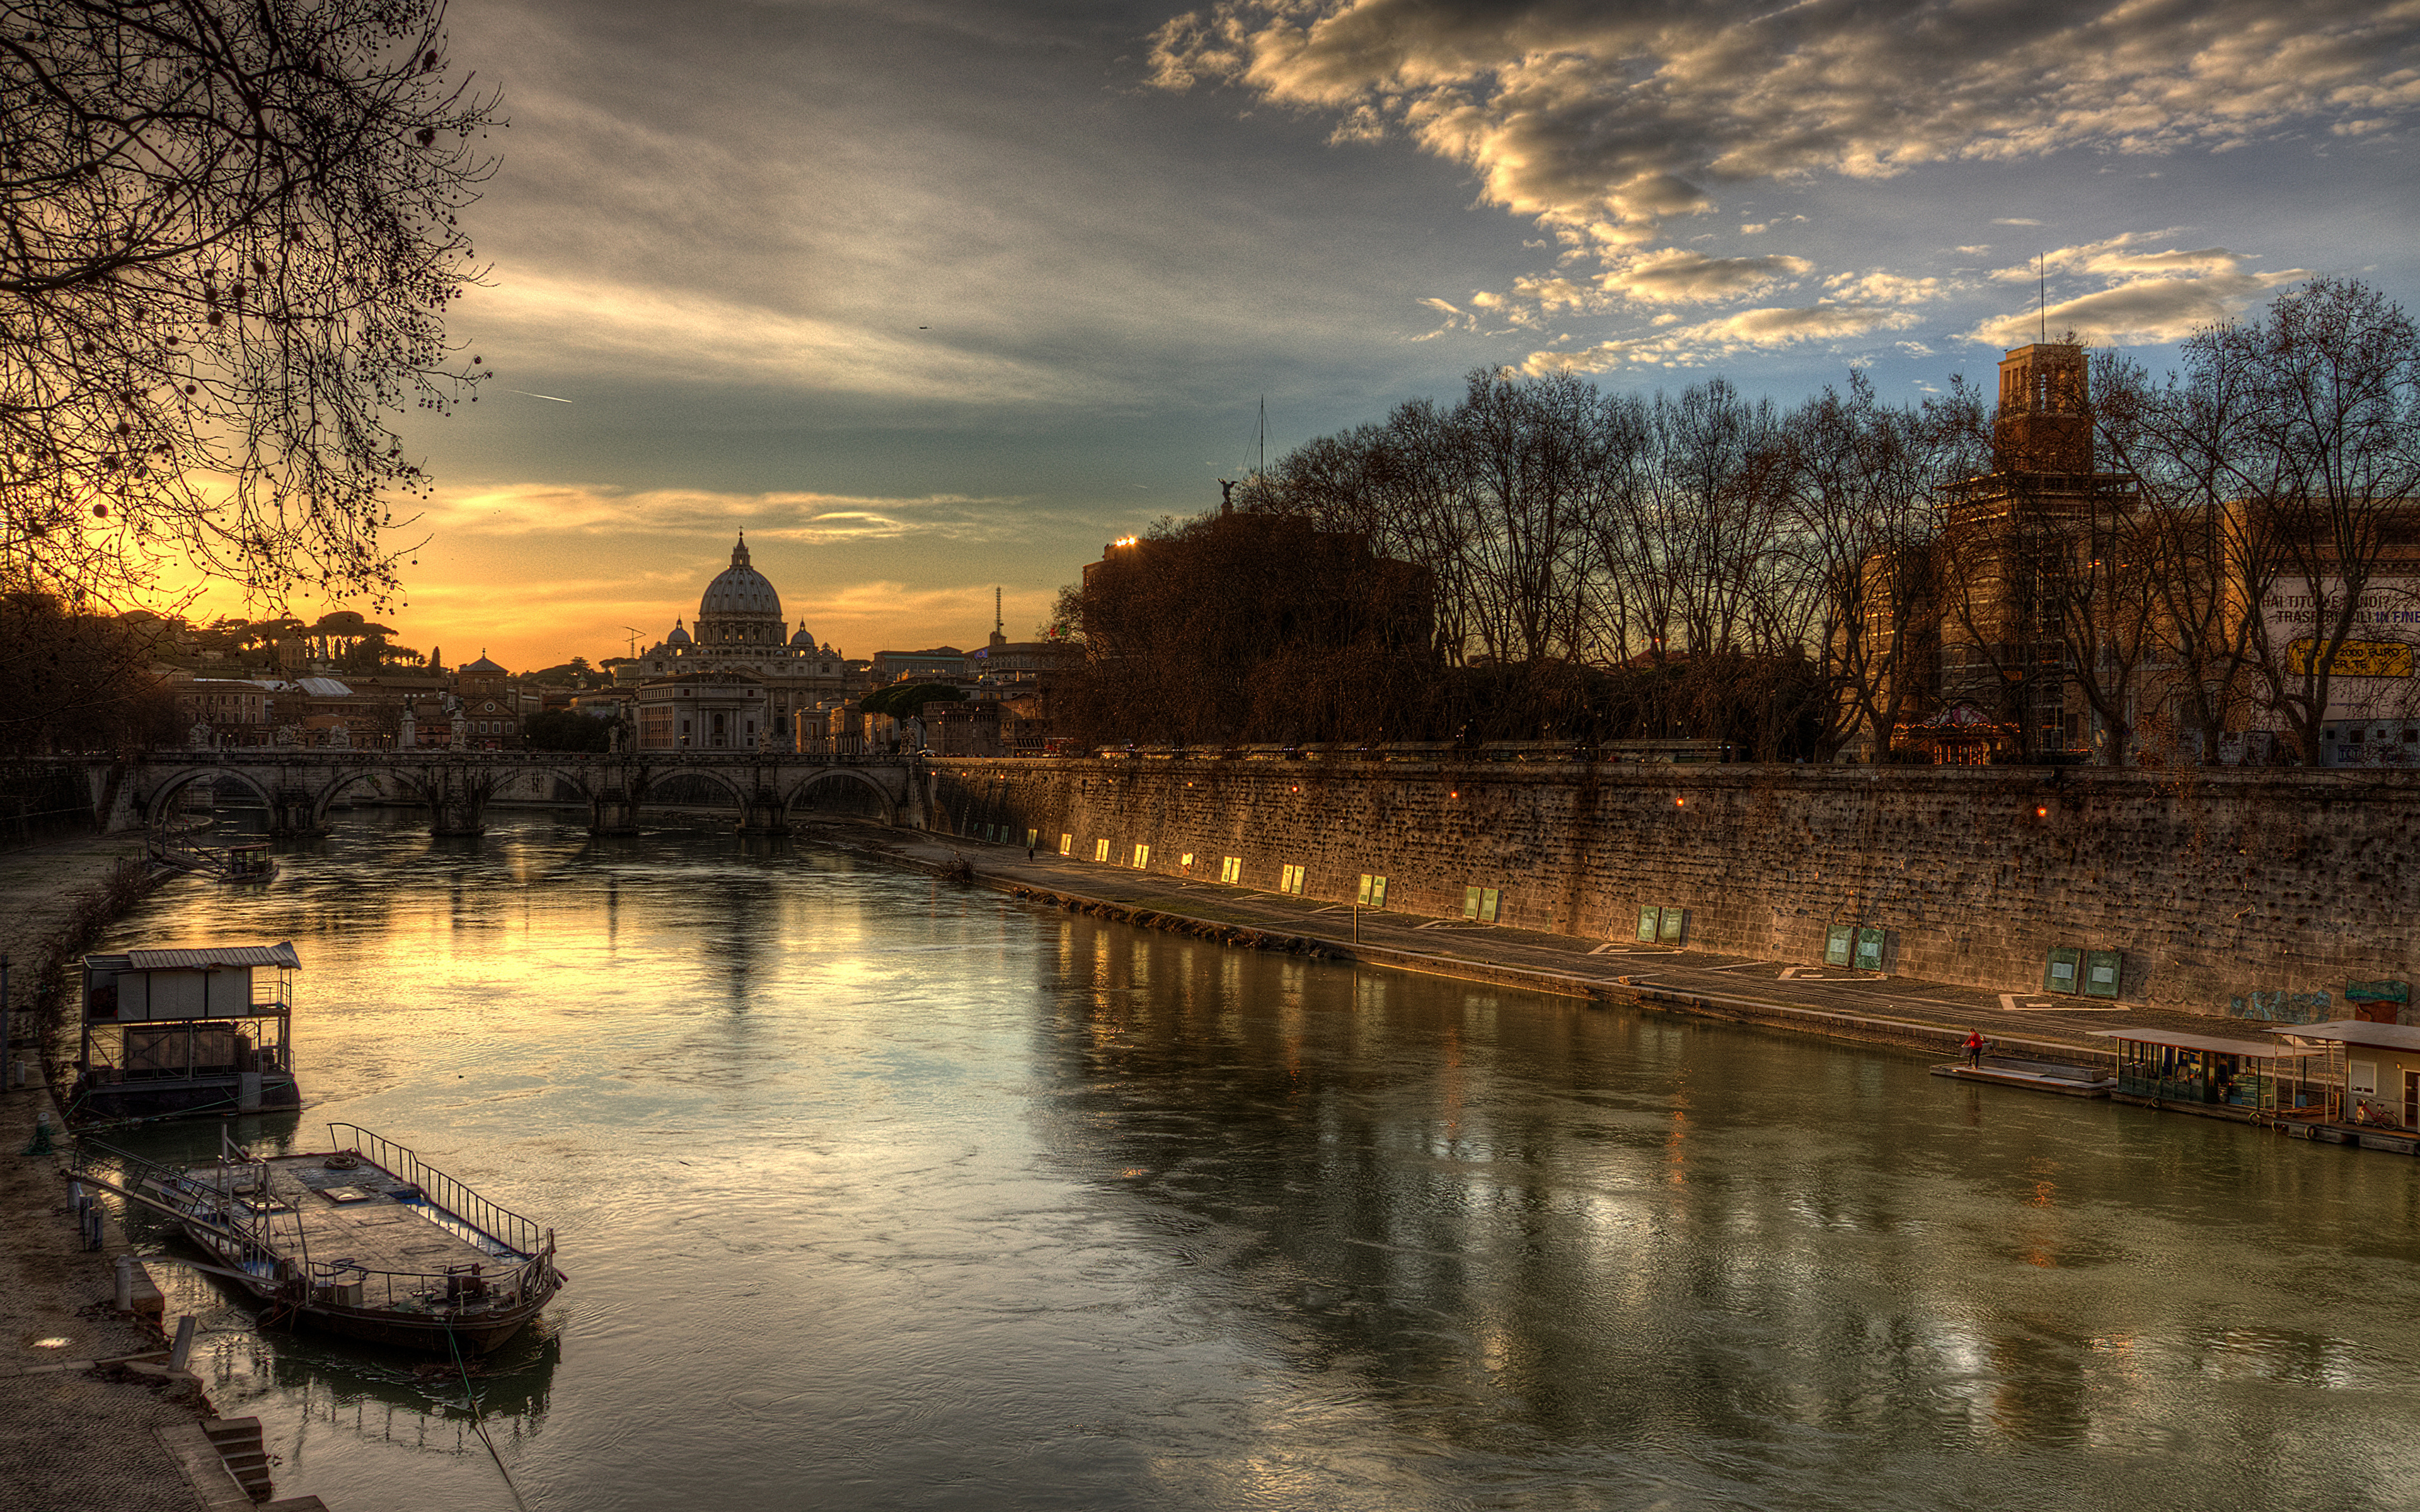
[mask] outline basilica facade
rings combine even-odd
[[[678,621],[664,640],[639,655],[607,663],[618,685],[636,687],[637,743],[641,748],[791,748],[801,715],[846,697],[853,689],[840,650],[816,641],[804,625],[789,630],[775,586],[752,567],[743,532],[732,552],[730,565],[706,586],[692,628]]]

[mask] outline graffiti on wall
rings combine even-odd
[[[2229,998],[2227,1012],[2239,1018],[2288,1024],[2312,1024],[2325,1021],[2331,1017],[2332,995],[2326,992],[2288,993],[2281,989],[2265,993],[2257,991]]]

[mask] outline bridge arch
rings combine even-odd
[[[783,798],[782,808],[784,817],[814,786],[837,779],[854,782],[874,795],[880,808],[882,824],[889,828],[898,825],[900,800],[877,780],[864,772],[852,767],[833,766],[811,774],[794,785]]]
[[[536,767],[530,775],[534,777],[543,777],[568,788],[585,801],[594,801],[597,786],[592,777],[581,768],[567,764]]]
[[[329,811],[350,787],[366,782],[376,791],[381,779],[390,779],[416,799],[426,802],[427,796],[425,784],[418,782],[410,772],[398,769],[371,768],[341,771],[323,786],[314,797],[311,811],[312,828],[316,830],[324,829]]]
[[[646,774],[644,784],[635,795],[648,810],[677,809],[682,800],[677,797],[666,798],[664,791],[668,784],[682,779],[703,779],[723,790],[734,804],[744,815],[755,795],[743,781],[727,770],[711,765],[673,763],[656,768]]]
[[[254,793],[265,807],[274,811],[275,802],[269,789],[246,771],[228,765],[208,764],[194,766],[172,772],[150,790],[142,804],[143,820],[147,826],[156,826],[165,822],[173,800],[185,788],[199,780],[232,779]]]

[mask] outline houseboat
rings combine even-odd
[[[351,1124],[330,1124],[330,1149],[259,1157],[222,1136],[222,1153],[213,1165],[186,1169],[163,1166],[89,1140],[81,1141],[68,1175],[173,1219],[211,1261],[195,1268],[231,1282],[262,1307],[265,1325],[313,1330],[442,1355],[485,1353],[536,1319],[563,1284],[551,1230],[493,1203],[404,1148]]]
[[[299,1108],[302,1100],[292,1069],[289,1035],[293,974],[301,968],[293,945],[274,944],[140,949],[85,956],[82,961],[81,1044],[66,1114],[71,1124],[200,1114],[227,1114]]]

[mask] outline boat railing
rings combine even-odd
[[[522,1257],[535,1253],[544,1242],[543,1229],[532,1220],[491,1202],[445,1173],[423,1162],[412,1150],[349,1123],[331,1123],[328,1127],[337,1144],[417,1188],[430,1206],[448,1213],[477,1233]]]
[[[433,1313],[508,1309],[551,1294],[553,1247],[547,1240],[527,1258],[489,1272],[458,1265],[436,1272],[386,1271],[360,1265],[344,1257],[309,1265],[314,1300],[323,1304],[404,1310],[416,1304]]]
[[[233,1201],[245,1188],[228,1180],[237,1163],[221,1162],[210,1179],[146,1159],[87,1137],[74,1142],[66,1164],[70,1178],[107,1186],[137,1198],[146,1187],[159,1192],[162,1204],[215,1228],[237,1244],[240,1253],[232,1257],[241,1264],[273,1264],[280,1256],[271,1228],[276,1212],[275,1205]],[[266,1183],[258,1189],[268,1196]]]

